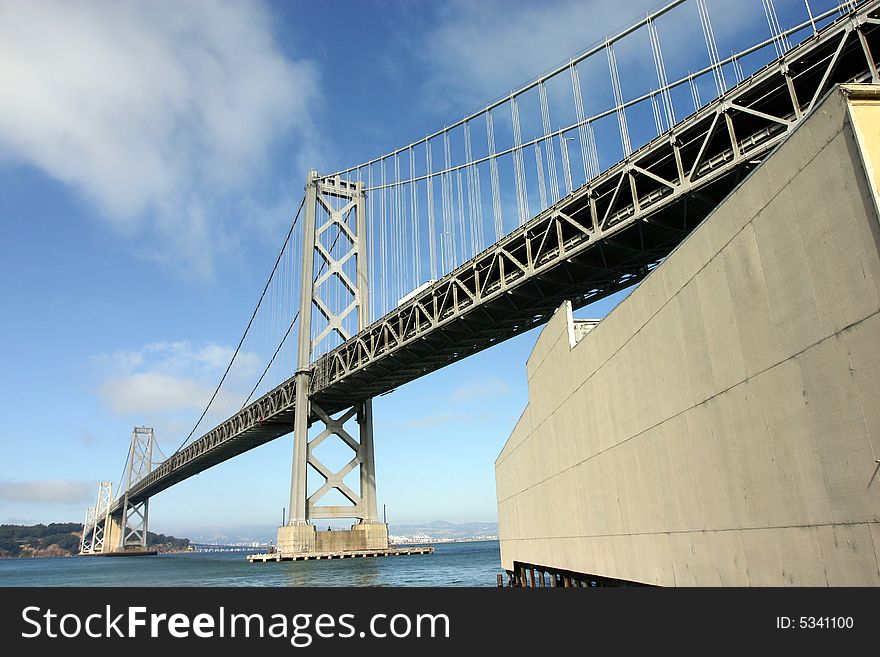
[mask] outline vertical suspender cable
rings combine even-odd
[[[704,0],[696,0],[705,42],[716,86],[717,94],[719,96],[726,91],[726,84],[721,66],[709,13]]]
[[[444,172],[441,178],[444,192],[443,201],[444,231],[446,243],[443,275],[454,269],[456,245],[454,221],[453,198],[453,186],[451,168],[451,151],[448,131],[444,129],[443,136],[444,158]]]
[[[606,48],[616,109],[624,157],[629,156],[632,151],[625,111],[623,98],[617,64],[613,45],[610,41],[606,41]]]
[[[435,240],[436,236],[435,215],[435,209],[433,189],[432,158],[432,145],[429,139],[426,143],[426,165],[427,173],[426,180],[427,184],[428,224],[431,278],[436,279],[438,278]]]
[[[494,223],[496,240],[500,240],[503,235],[503,222],[502,209],[500,195],[500,185],[495,143],[494,128],[494,120],[491,111],[486,111],[487,134],[488,150],[490,158],[490,168]]]
[[[395,275],[396,291],[392,298],[396,301],[404,295],[403,268],[403,262],[405,247],[401,201],[401,184],[400,157],[399,153],[394,156],[394,164],[395,180],[393,189],[394,191],[394,209],[395,227],[393,230],[393,234],[396,246],[395,251]]]
[[[457,202],[458,211],[458,222],[459,238],[460,252],[456,264],[459,264],[467,259],[466,239],[466,234],[467,228],[465,224],[464,206],[464,202],[462,180],[462,173],[461,169],[456,169],[458,204]]]
[[[550,195],[553,203],[556,203],[560,197],[558,185],[558,178],[556,166],[554,149],[552,137],[550,135],[552,128],[550,116],[549,105],[545,84],[542,81],[538,86],[540,107],[542,116],[542,125],[544,132],[544,144],[546,145],[550,187]],[[547,207],[545,203],[542,203],[541,211]]]
[[[592,160],[588,166],[588,149],[586,131],[586,120],[578,72],[576,64],[572,61],[569,66],[573,97],[574,99],[578,129],[579,143],[584,176],[583,181],[586,182],[592,179],[596,175],[592,168]]]
[[[384,315],[389,310],[388,305],[387,247],[386,218],[386,179],[385,162],[383,157],[380,163],[380,172],[382,192],[380,199],[380,263],[381,273],[380,277],[381,295],[382,302],[380,315]]]
[[[520,119],[517,99],[515,95],[511,95],[509,102],[511,106],[512,123],[514,136],[514,149],[513,153],[517,199],[517,203],[519,215],[519,225],[523,225],[528,219],[530,214],[524,167],[524,163]]]
[[[575,138],[570,137],[566,137],[564,133],[559,134],[560,150],[562,160],[566,191],[566,194],[571,194],[573,191],[573,182],[572,178],[570,160],[567,142]]]
[[[701,98],[700,97],[698,88],[694,80],[694,77],[692,73],[689,73],[688,78],[689,83],[691,91],[692,100],[694,105],[694,109],[695,111],[699,110],[702,106]]]
[[[649,18],[647,23],[660,93],[660,99],[663,112],[665,119],[665,129],[668,130],[675,124],[675,117],[674,108],[671,99],[665,65],[659,36],[655,21]]]
[[[475,178],[476,167],[473,162],[473,158],[470,123],[465,121],[463,128],[465,152],[468,208],[468,216],[470,225],[471,243],[470,257],[473,257],[480,250],[479,245],[480,243],[477,236],[478,231],[477,216],[477,194]]]
[[[538,185],[539,199],[542,209],[548,207],[543,160],[542,155],[542,149],[541,142],[539,141],[534,144],[535,159]]]
[[[378,300],[375,293],[376,287],[376,272],[377,270],[375,256],[375,231],[374,227],[375,219],[373,199],[375,195],[373,188],[373,166],[368,164],[368,186],[371,190],[368,194],[366,206],[368,214],[367,221],[368,228],[369,276],[370,281],[368,295],[369,302],[368,306],[372,312],[372,316],[367,318],[368,323],[377,317],[377,310]]]
[[[418,191],[418,185],[415,179],[415,168],[414,151],[411,145],[409,151],[410,197],[410,211],[413,251],[412,283],[413,289],[419,285],[421,281],[420,264],[420,257],[421,253],[420,246],[419,216],[417,199]]]
[[[809,3],[809,0],[804,0],[805,5],[809,18],[812,28],[814,34],[816,34],[818,30],[817,31],[817,26],[815,21],[814,16]]]

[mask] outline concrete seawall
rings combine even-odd
[[[522,563],[616,579],[669,586],[880,585],[880,237],[877,208],[878,175],[873,163],[880,163],[880,103],[875,86],[836,88],[767,160],[753,172],[682,245],[590,333],[580,337],[565,304],[542,331],[527,364],[529,403],[495,464],[503,568]]]

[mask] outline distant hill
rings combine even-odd
[[[27,526],[23,525],[0,525],[0,558],[52,557],[78,555],[81,542],[82,523],[51,523]],[[188,548],[190,541],[186,538],[179,538],[148,532],[147,541],[149,546],[161,552],[168,552],[184,550]]]
[[[473,540],[479,538],[493,538],[497,536],[498,528],[497,522],[477,522],[455,523],[440,520],[431,522],[399,524],[391,523],[389,527],[389,533],[399,538],[427,537],[442,540]],[[196,543],[236,545],[247,545],[253,542],[262,543],[276,542],[277,527],[261,525],[242,525],[213,530],[196,531],[191,536],[191,540]],[[326,530],[328,525],[335,529],[347,529],[356,521],[330,520],[321,520],[315,522],[319,530]]]
[[[389,534],[395,537],[415,541],[419,540],[438,541],[459,541],[496,538],[498,531],[498,524],[494,522],[477,522],[455,523],[444,521],[435,521],[430,523],[408,524],[389,524]]]
[[[79,551],[82,529],[82,525],[77,523],[52,523],[48,525],[39,524],[31,526],[15,525],[0,525],[0,558],[10,558],[40,556],[66,556]]]

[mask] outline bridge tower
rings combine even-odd
[[[149,474],[152,469],[152,455],[154,435],[153,429],[148,427],[134,427],[132,434],[126,473],[125,490],[118,527],[114,527],[113,538],[118,541],[113,550],[123,551],[133,548],[146,549],[147,539],[149,498],[133,504],[128,497],[132,486]]]
[[[113,502],[112,491],[112,481],[99,482],[97,497],[95,506],[87,509],[83,527],[80,554],[101,554],[111,551],[111,542],[107,540],[111,521],[110,516],[110,508]]]
[[[88,507],[86,510],[81,539],[80,554],[91,554],[93,542],[91,529],[94,525],[96,507]]]
[[[380,549],[388,547],[387,525],[378,521],[375,480],[371,399],[363,400],[333,416],[310,399],[310,393],[321,383],[315,380],[311,360],[314,353],[332,341],[343,342],[369,324],[367,236],[363,183],[344,180],[337,177],[322,177],[311,170],[306,185],[297,363],[295,386],[295,423],[289,522],[278,530],[278,547],[284,553],[302,553],[354,549]],[[335,473],[318,459],[314,450],[327,439],[340,439],[354,451],[354,457]],[[328,518],[351,518],[359,520],[350,531],[318,532],[311,520]],[[320,499],[333,490],[339,491],[350,504],[336,505],[319,505]],[[310,466],[325,482],[309,496],[307,481]],[[359,492],[353,491],[343,479],[356,468],[360,468]],[[310,441],[308,428],[317,422],[323,429]],[[357,424],[356,438],[343,426],[353,418]]]

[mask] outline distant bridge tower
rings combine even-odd
[[[107,481],[99,483],[96,504],[86,510],[80,549],[80,554],[85,555],[103,554],[113,552],[146,550],[149,498],[138,501],[129,500],[129,493],[134,486],[151,472],[154,437],[153,429],[148,427],[133,427],[124,479],[125,488],[121,498],[114,501],[112,483]]]
[[[357,518],[359,523],[351,532],[362,532],[353,542],[369,548],[387,546],[387,526],[378,523],[376,498],[371,398],[362,401],[332,417],[308,397],[320,384],[320,372],[313,372],[311,360],[316,351],[332,343],[340,344],[365,328],[369,321],[368,263],[363,183],[319,176],[312,170],[307,179],[303,241],[298,350],[297,355],[294,445],[289,521],[278,533],[278,545],[285,552],[315,552],[316,531],[309,520],[331,518]],[[354,451],[354,457],[335,473],[316,457],[314,448],[332,436],[338,437]],[[349,501],[349,505],[319,505],[320,498],[335,489]],[[324,479],[324,483],[309,497],[307,482],[309,465]],[[344,477],[359,467],[359,492],[354,492],[344,481]],[[318,421],[324,429],[309,441],[309,426]],[[356,439],[343,426],[352,419],[356,420],[358,428]]]
[[[106,540],[110,519],[110,509],[113,501],[112,492],[112,482],[99,482],[96,505],[87,509],[83,527],[80,554],[100,554],[111,551],[111,544]]]
[[[92,544],[93,546],[92,533],[90,530],[94,525],[95,511],[95,507],[88,507],[86,510],[81,539],[80,554],[87,554],[92,552]]]

